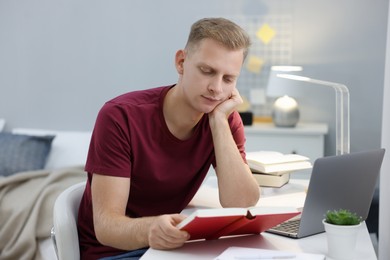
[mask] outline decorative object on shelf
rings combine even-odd
[[[328,243],[328,257],[331,257],[333,259],[344,259],[342,260],[354,259],[354,255],[356,244],[357,234],[361,225],[362,219],[361,217],[357,216],[357,214],[345,209],[336,210],[328,211],[323,222],[324,225]]]
[[[293,81],[288,81],[277,76],[282,73],[300,74],[302,70],[302,66],[272,66],[270,71],[267,88],[267,96],[272,98],[276,98],[272,106],[271,111],[272,118],[275,125],[279,127],[294,127],[298,123],[300,115],[297,102],[294,98],[290,96],[286,96],[286,94],[290,93],[293,88]]]
[[[278,98],[274,103],[272,109],[272,118],[275,125],[279,127],[295,127],[299,120],[300,115],[297,101],[293,98],[286,95],[285,96]]]
[[[253,121],[253,113],[249,111],[245,111],[247,112],[239,112],[239,114],[241,117],[243,124],[243,125],[247,126],[248,125],[252,125]]]
[[[238,111],[241,117],[242,121],[244,125],[252,125],[253,121],[253,113],[250,109],[250,104],[246,97],[244,96],[242,96],[242,98],[243,102],[237,107],[237,111]]]
[[[349,103],[349,90],[345,85],[338,83],[320,80],[310,78],[296,75],[286,74],[278,74],[277,77],[297,81],[310,83],[320,85],[331,87],[335,90],[336,96],[336,155],[338,155],[350,152],[350,124],[349,120],[350,116]]]

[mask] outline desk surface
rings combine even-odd
[[[194,241],[185,243],[183,247],[173,250],[161,250],[149,249],[142,258],[143,260],[152,259],[213,259],[229,247],[233,246],[257,248],[288,251],[298,253],[303,252],[327,255],[327,248],[326,233],[319,234],[299,239],[289,238],[264,232],[259,235],[251,235],[221,238],[217,240],[205,241]],[[262,194],[257,206],[275,206],[302,207],[304,203],[308,180],[301,180],[291,179],[289,184],[281,188],[262,188]],[[189,214],[198,208],[210,208],[221,207],[218,201],[218,192],[217,188],[216,177],[210,176],[205,182],[189,205],[182,213]],[[355,256],[355,260],[376,260],[377,258],[366,226],[364,222],[358,235]]]

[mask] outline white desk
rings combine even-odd
[[[220,238],[219,240],[187,242],[183,247],[173,250],[161,250],[149,249],[142,258],[143,260],[154,259],[213,259],[230,246],[247,247],[289,251],[299,253],[299,252],[314,253],[327,255],[327,247],[326,234],[323,233],[299,239],[293,239],[264,232],[259,235],[252,235]],[[257,206],[287,206],[302,207],[305,199],[305,190],[307,186],[307,181],[291,179],[289,184],[279,189],[275,188],[262,188],[262,196]],[[202,186],[188,207],[182,213],[189,214],[197,208],[221,207],[218,201],[218,194],[216,181],[216,177],[210,176]],[[376,260],[377,258],[366,226],[364,223],[358,236],[355,256],[355,260]]]

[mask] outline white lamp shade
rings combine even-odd
[[[267,87],[267,97],[279,97],[283,96],[287,94],[293,96],[294,91],[298,90],[293,86],[299,84],[298,82],[278,77],[277,74],[286,74],[301,75],[302,71],[303,70],[301,66],[271,66],[269,76]]]

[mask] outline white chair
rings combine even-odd
[[[51,236],[57,257],[60,260],[80,260],[79,244],[77,228],[77,221],[78,211],[81,199],[86,183],[82,182],[73,185],[62,192],[55,201],[53,213],[53,227],[51,231]]]

